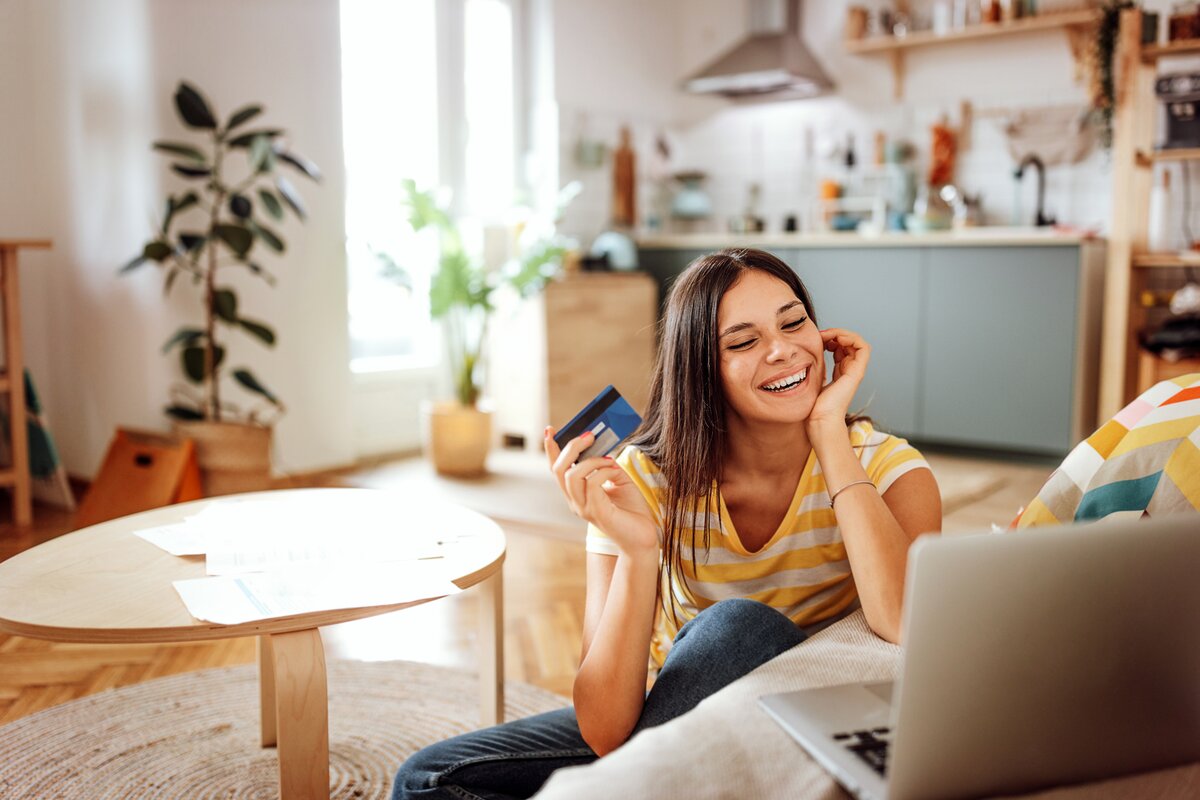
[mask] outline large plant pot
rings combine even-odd
[[[427,403],[422,406],[422,426],[424,451],[439,474],[457,477],[472,477],[486,474],[486,459],[491,445],[492,413],[461,405],[455,402],[438,403]]]
[[[195,441],[205,497],[271,489],[271,462],[272,428],[229,422],[196,421],[192,422],[175,422],[174,429],[180,435]]]

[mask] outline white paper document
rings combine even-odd
[[[219,575],[272,570],[303,562],[335,560],[340,561],[416,560],[444,556],[447,548],[471,538],[479,526],[478,515],[439,504],[431,505],[393,493],[364,490],[316,490],[289,492],[278,497],[223,498],[176,522],[134,532],[138,536],[176,556],[207,555],[207,574]]]
[[[189,524],[185,521],[180,523],[135,531],[135,534],[175,556],[200,555],[206,553],[207,541],[203,528]]]
[[[275,572],[219,576],[177,581],[173,584],[192,616],[200,620],[229,625],[323,611],[391,605],[451,595],[462,591],[449,579],[441,561],[400,561],[387,563],[340,563],[334,566],[306,564]]]
[[[211,575],[230,575],[272,571],[309,563],[320,563],[333,566],[346,563],[417,561],[443,558],[451,542],[420,539],[413,541],[398,539],[382,540],[372,537],[355,535],[334,537],[328,536],[297,536],[289,531],[277,531],[273,535],[255,537],[252,542],[238,544],[237,549],[221,550],[210,549],[206,556],[206,574]]]

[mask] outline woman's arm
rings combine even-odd
[[[622,553],[616,557],[593,553],[587,556],[587,590],[581,662],[573,687],[573,699],[582,736],[597,754],[602,756],[616,748],[628,738],[639,718],[644,704],[650,643],[652,634],[658,569],[657,549],[639,556]]]
[[[868,480],[866,472],[852,447],[845,421],[846,411],[865,373],[870,356],[870,347],[858,334],[842,329],[821,331],[826,349],[834,354],[835,367],[831,382],[822,388],[806,424],[809,441],[816,453],[831,497],[837,493],[833,503],[866,620],[877,636],[899,644],[908,549],[918,534],[941,531],[941,498],[931,471],[916,469],[898,478],[882,497],[871,483],[853,483]]]
[[[847,486],[834,500],[837,519],[867,622],[877,636],[899,644],[908,549],[918,534],[941,531],[941,498],[935,479],[928,469],[915,469],[897,478],[882,497],[871,483],[850,485],[853,481],[867,480],[866,472],[852,447],[844,421],[839,420],[837,425],[826,427],[810,426],[809,438],[815,450],[830,493]]]
[[[588,554],[587,593],[581,662],[572,691],[581,736],[601,756],[621,745],[631,733],[643,708],[658,575],[658,527],[651,509],[630,476],[610,458],[591,458],[575,463],[580,452],[592,443],[591,434],[574,439],[560,453],[548,428],[545,443],[552,470],[573,512],[606,534],[617,546],[619,555]]]

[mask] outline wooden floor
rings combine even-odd
[[[522,681],[568,696],[578,660],[584,599],[584,553],[579,529],[549,529],[544,521],[524,522],[498,519],[509,540],[505,569],[505,667],[507,679]],[[172,674],[218,666],[254,662],[254,639],[166,645],[69,645],[0,634],[0,725],[79,696]],[[322,629],[327,657],[367,660],[405,659],[472,668],[476,658],[476,600],[471,590],[460,595],[391,614]],[[945,518],[947,533],[984,528],[993,523],[1007,525],[1021,505],[1031,499],[1052,470],[1048,465],[947,456],[934,463],[935,472],[955,478],[985,475],[978,497],[963,497]],[[33,527],[20,530],[8,523],[0,524],[0,561],[72,529],[72,515],[38,506]],[[339,472],[304,480],[303,485],[338,485],[386,482],[392,474],[376,464],[355,473]],[[0,502],[0,519],[11,519],[6,506]]]

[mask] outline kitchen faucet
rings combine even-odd
[[[1014,172],[1014,177],[1018,182],[1022,178],[1026,167],[1033,165],[1037,171],[1037,199],[1036,226],[1047,226],[1055,224],[1055,220],[1044,213],[1045,175],[1045,166],[1043,162],[1038,156],[1031,154],[1024,157]]]

